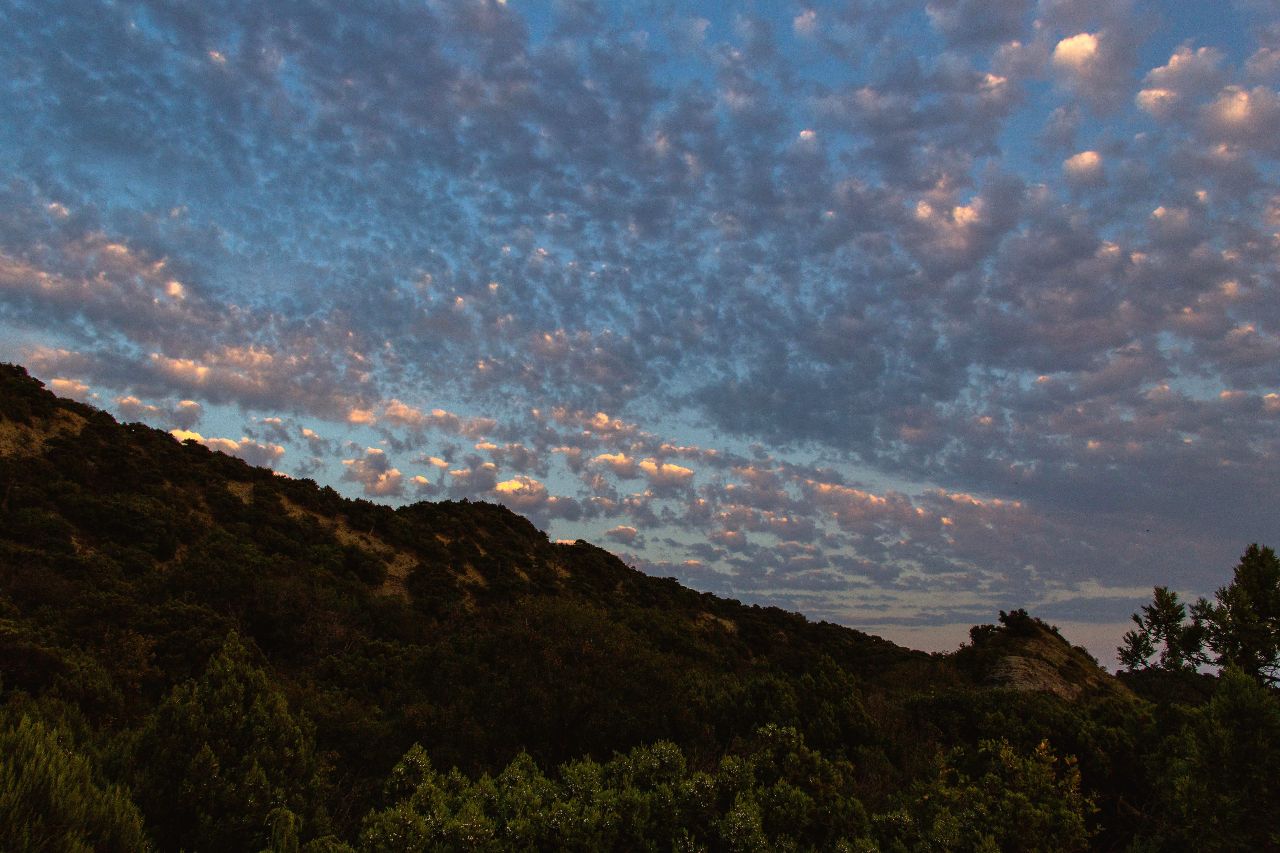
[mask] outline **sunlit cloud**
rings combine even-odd
[[[1058,42],[1053,51],[1052,57],[1054,64],[1077,74],[1087,74],[1098,60],[1099,50],[1099,40],[1097,34],[1084,32],[1065,38]]]
[[[1103,160],[1097,151],[1090,150],[1077,153],[1066,159],[1063,163],[1063,169],[1067,176],[1074,181],[1082,183],[1095,183],[1101,180],[1103,176]]]
[[[261,443],[245,436],[239,440],[217,437],[204,437],[200,433],[178,428],[170,431],[171,436],[180,441],[193,441],[202,444],[210,449],[241,458],[252,465],[263,467],[273,467],[278,460],[285,455],[285,448],[279,444]]]
[[[365,495],[375,497],[400,496],[404,489],[404,478],[400,470],[392,466],[385,452],[379,448],[367,448],[362,456],[341,461],[345,469],[342,480],[359,484]]]

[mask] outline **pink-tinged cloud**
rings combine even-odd
[[[80,400],[88,400],[93,396],[89,385],[77,380],[65,378],[54,378],[49,381],[48,386],[55,394]]]
[[[640,472],[655,486],[669,487],[687,485],[694,477],[693,469],[676,464],[649,458],[640,461],[637,466]]]
[[[1165,65],[1152,69],[1144,78],[1141,89],[1135,97],[1136,105],[1159,120],[1169,120],[1185,114],[1191,106],[1199,104],[1220,88],[1224,79],[1222,66],[1223,54],[1214,47],[1203,46],[1195,49],[1185,44],[1179,46]]]
[[[635,459],[622,452],[599,454],[592,459],[593,462],[608,469],[617,476],[623,478],[635,478],[638,474],[639,468]]]
[[[1063,161],[1062,168],[1067,178],[1072,182],[1083,185],[1090,184],[1099,184],[1104,180],[1103,157],[1095,150],[1086,150],[1075,154]]]
[[[434,429],[448,434],[459,435],[474,439],[481,438],[494,431],[497,423],[494,419],[486,417],[463,417],[438,407],[428,412],[416,408],[397,399],[393,399],[385,405],[383,414],[384,420],[398,425],[416,429]]]
[[[197,401],[184,399],[175,404],[169,416],[171,421],[180,428],[189,429],[201,420],[203,413],[203,406]]]
[[[605,536],[612,541],[618,542],[629,545],[635,542],[639,534],[637,528],[626,525],[618,525],[605,532]]]
[[[518,475],[510,479],[501,481],[495,484],[493,491],[502,502],[516,509],[529,509],[543,505],[548,499],[549,495],[544,484],[532,478],[522,475]]]
[[[138,420],[146,416],[155,418],[159,416],[162,410],[157,406],[143,403],[140,399],[132,395],[117,396],[114,401],[118,410],[124,418],[131,420]],[[177,424],[181,428],[188,428],[193,424]]]
[[[550,413],[551,419],[560,424],[578,428],[587,433],[598,436],[620,437],[634,434],[639,430],[636,424],[626,422],[600,411],[592,413],[581,410],[571,410],[565,407],[553,407]]]
[[[459,497],[478,495],[491,491],[497,484],[497,466],[489,461],[473,466],[454,469],[449,469],[447,473],[450,480],[450,492]]]
[[[285,448],[279,444],[262,443],[244,436],[238,441],[226,438],[216,437],[206,438],[199,433],[179,428],[170,430],[170,434],[179,441],[193,440],[204,445],[210,449],[240,458],[252,465],[260,467],[273,467],[285,454]]]
[[[1097,33],[1082,32],[1062,39],[1055,46],[1052,55],[1053,64],[1077,75],[1087,75],[1099,60],[1099,38]]]
[[[402,496],[404,488],[404,478],[400,470],[392,466],[385,452],[379,448],[367,448],[362,456],[341,461],[344,467],[343,480],[360,484],[365,495],[374,497]]]

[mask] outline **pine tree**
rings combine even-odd
[[[1154,588],[1153,603],[1142,607],[1141,614],[1133,614],[1131,618],[1138,627],[1126,633],[1118,653],[1121,664],[1131,670],[1147,668],[1151,658],[1158,653],[1158,667],[1173,671],[1190,671],[1205,661],[1203,650],[1206,629],[1198,622],[1188,623],[1186,606],[1179,601],[1177,593],[1158,585]]]
[[[1160,820],[1152,822],[1161,849],[1211,851],[1280,850],[1280,829],[1274,818],[1280,808],[1280,785],[1274,769],[1280,758],[1280,702],[1270,690],[1234,667],[1223,672],[1216,696],[1206,706],[1191,711],[1181,732],[1165,744],[1156,766],[1160,782],[1155,787]]]
[[[1152,667],[1151,658],[1159,652],[1156,668],[1172,671],[1190,671],[1205,663],[1236,668],[1263,684],[1273,684],[1280,680],[1280,560],[1273,549],[1253,544],[1248,547],[1235,568],[1231,583],[1217,590],[1213,602],[1201,597],[1191,608],[1189,623],[1185,606],[1165,587],[1155,587],[1153,601],[1132,617],[1138,629],[1127,633],[1117,653],[1121,665],[1130,671]]]
[[[69,737],[24,714],[16,723],[0,731],[0,850],[13,851],[35,850],[62,853],[89,853],[96,850],[147,851],[150,847],[138,809],[125,790],[117,786],[104,786],[95,781],[92,763],[72,745]]]
[[[1241,557],[1230,584],[1218,590],[1212,603],[1203,599],[1193,608],[1193,619],[1207,631],[1207,644],[1215,653],[1214,662],[1223,667],[1233,666],[1263,683],[1275,683],[1280,677],[1280,560],[1273,549],[1252,544]]]
[[[270,844],[273,827],[279,832],[279,808],[304,816],[317,800],[319,780],[311,725],[291,714],[284,695],[272,685],[267,673],[253,663],[251,652],[238,635],[232,632],[199,681],[178,686],[156,711],[138,738],[133,754],[139,801],[155,829],[156,839],[164,848],[203,850],[258,850]]]

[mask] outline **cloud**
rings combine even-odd
[[[1098,35],[1094,33],[1077,33],[1058,42],[1053,51],[1052,57],[1054,64],[1078,75],[1084,75],[1090,72],[1099,60],[1099,42]]]
[[[613,541],[629,545],[635,543],[639,535],[638,530],[634,527],[623,525],[618,525],[605,532],[605,536]]]
[[[544,504],[548,498],[546,487],[538,481],[523,475],[517,475],[516,477],[496,483],[493,489],[501,501],[515,508],[532,508]]]
[[[617,477],[630,478],[636,477],[639,470],[636,460],[621,452],[615,453],[605,453],[595,456],[592,461],[609,468]]]
[[[1280,76],[1280,49],[1264,46],[1258,48],[1248,59],[1246,63],[1246,70],[1248,78],[1261,82],[1275,82]]]
[[[87,400],[91,398],[90,386],[78,380],[55,377],[49,381],[48,386],[55,394],[82,400]]]
[[[429,498],[437,495],[442,491],[442,487],[437,483],[424,476],[419,474],[409,478],[409,484],[413,487],[415,495],[419,497]]]
[[[448,470],[447,474],[450,479],[449,489],[451,496],[464,497],[489,492],[495,489],[498,483],[497,478],[498,468],[494,463],[476,461],[473,465]]]
[[[120,415],[187,431],[240,416],[245,439],[216,439],[241,454],[305,448],[290,470],[391,502],[424,496],[506,500],[560,537],[603,536],[652,570],[842,619],[961,619],[985,607],[1107,598],[1084,584],[1113,574],[1207,591],[1240,542],[1265,537],[1280,443],[1273,399],[1280,319],[1274,272],[1280,205],[1275,169],[1280,112],[1266,5],[1239,5],[1210,33],[1124,0],[949,0],[798,5],[779,17],[744,11],[728,20],[573,4],[549,7],[542,22],[518,4],[226,4],[175,11],[153,4],[141,26],[135,8],[48,0],[36,21],[22,4],[0,11],[17,76],[0,85],[6,124],[0,202],[0,355],[86,399],[112,400]],[[358,433],[378,452],[340,443]]]
[[[481,417],[461,417],[444,409],[436,408],[426,413],[394,398],[385,405],[383,418],[392,423],[417,429],[434,429],[450,434],[479,438],[493,431],[497,421],[491,418]]]
[[[1085,150],[1077,153],[1063,161],[1063,171],[1070,180],[1079,184],[1098,184],[1103,178],[1103,159],[1097,151],[1091,150]]]
[[[130,395],[118,396],[115,400],[116,407],[123,417],[132,420],[138,420],[145,416],[155,417],[160,415],[161,409],[155,405],[145,404],[137,397]],[[194,424],[180,424],[179,428],[187,429]]]
[[[203,414],[203,407],[198,401],[190,400],[180,400],[175,404],[170,413],[170,419],[178,428],[189,429],[200,421]]]
[[[1204,107],[1202,115],[1206,130],[1212,137],[1229,142],[1242,144],[1270,154],[1280,153],[1280,141],[1276,141],[1280,128],[1280,95],[1268,87],[1256,87],[1249,89],[1234,85],[1223,89],[1212,102]]]
[[[1083,31],[1065,36],[1057,41],[1051,53],[1051,64],[1065,87],[1098,110],[1109,111],[1119,107],[1128,93],[1135,59],[1136,34],[1130,26],[1120,28],[1106,28],[1095,31]]]
[[[950,44],[963,46],[1003,42],[1015,39],[1022,33],[1025,19],[1031,7],[1030,0],[933,0],[925,8],[932,25],[943,33]]]
[[[226,438],[214,437],[207,438],[196,432],[179,428],[170,430],[170,434],[179,441],[193,440],[204,445],[210,449],[240,458],[252,465],[260,467],[273,467],[285,454],[285,448],[277,444],[261,443],[244,436],[238,441]]]
[[[299,431],[302,437],[306,442],[311,453],[317,456],[331,456],[335,452],[334,443],[324,437],[314,430],[308,427],[301,427]]]
[[[796,34],[805,37],[812,37],[818,32],[819,26],[819,19],[816,10],[812,9],[804,9],[792,19],[792,27]]]
[[[528,517],[537,524],[545,526],[557,519],[576,521],[585,515],[581,504],[575,498],[551,495],[543,483],[524,475],[517,476],[497,483],[493,488],[497,501]]]
[[[377,497],[400,496],[404,490],[404,477],[400,470],[392,466],[384,451],[378,448],[367,448],[362,456],[341,461],[345,469],[341,478],[345,481],[359,484],[366,496]]]
[[[600,410],[591,415],[581,410],[572,411],[564,407],[555,407],[550,414],[551,418],[558,423],[579,428],[586,434],[596,436],[624,436],[634,434],[637,429],[636,425],[627,423]]]
[[[199,402],[191,400],[181,400],[171,405],[163,406],[146,403],[134,395],[122,395],[116,397],[114,401],[117,410],[123,418],[136,421],[141,420],[165,421],[182,430],[189,430],[199,422],[203,414],[203,407]],[[282,437],[277,441],[285,441]]]
[[[1221,86],[1224,76],[1222,68],[1223,56],[1215,47],[1203,46],[1193,50],[1189,45],[1180,45],[1165,65],[1152,69],[1143,80],[1143,86],[1135,98],[1137,105],[1158,119],[1167,120],[1184,113],[1190,106],[1200,102]]]
[[[640,471],[655,487],[666,487],[686,485],[692,480],[695,472],[691,469],[677,464],[651,459],[644,459],[639,462],[637,466]]]

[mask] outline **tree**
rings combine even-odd
[[[1141,614],[1133,613],[1132,618],[1138,629],[1126,633],[1118,653],[1121,664],[1131,670],[1148,668],[1150,659],[1159,652],[1158,667],[1173,671],[1190,671],[1203,662],[1204,628],[1196,622],[1188,623],[1186,606],[1178,600],[1178,595],[1166,587],[1158,586],[1154,588],[1153,604],[1141,607]]]
[[[509,849],[579,851],[704,849],[725,850],[873,850],[866,813],[855,795],[852,766],[828,760],[806,746],[797,730],[770,725],[759,729],[739,753],[724,755],[713,772],[691,769],[680,749],[670,741],[637,747],[602,764],[588,757],[562,764],[556,778],[546,777],[527,753],[521,753],[499,776],[470,779],[455,769],[447,774],[435,770],[423,747],[415,745],[393,771],[384,789],[389,808],[368,813],[361,838],[361,849],[375,853],[398,851]]]
[[[1191,608],[1189,623],[1185,605],[1166,587],[1155,587],[1153,602],[1132,617],[1138,629],[1127,633],[1117,655],[1122,665],[1130,671],[1152,667],[1169,671],[1192,671],[1204,664],[1237,668],[1261,683],[1273,684],[1280,680],[1280,561],[1273,549],[1253,544],[1248,547],[1234,570],[1232,582],[1218,590],[1213,601],[1201,597]],[[1150,660],[1158,654],[1158,659],[1154,665]]]
[[[1223,672],[1216,695],[1206,706],[1190,711],[1181,730],[1169,738],[1157,752],[1151,771],[1160,781],[1153,787],[1157,820],[1147,823],[1154,843],[1141,849],[1172,849],[1205,851],[1280,850],[1280,827],[1273,819],[1280,807],[1280,781],[1273,770],[1280,759],[1280,700],[1268,689],[1232,666]]]
[[[13,724],[0,731],[0,850],[64,851],[68,853],[88,853],[93,850],[119,850],[148,851],[150,847],[138,809],[123,788],[102,785],[95,780],[91,762],[73,746],[68,735],[24,714]]]
[[[1232,582],[1217,591],[1214,602],[1201,599],[1192,611],[1196,623],[1204,626],[1208,645],[1215,655],[1214,662],[1221,666],[1234,666],[1263,683],[1275,683],[1280,676],[1280,560],[1273,549],[1252,544],[1245,552],[1235,570]]]
[[[976,750],[957,748],[940,761],[935,778],[916,785],[905,798],[901,810],[876,817],[885,849],[968,851],[988,853],[999,851],[1086,851],[1090,835],[1088,819],[1097,810],[1089,796],[1082,792],[1080,773],[1073,757],[1059,758],[1044,740],[1029,754],[1020,753],[1005,740],[981,740]]]
[[[204,850],[248,850],[266,847],[271,837],[287,828],[280,822],[281,809],[309,816],[320,798],[317,762],[310,723],[291,714],[284,695],[271,684],[268,674],[254,664],[249,647],[233,632],[213,657],[200,681],[179,685],[153,714],[142,732],[133,751],[138,800],[154,828],[156,840],[162,847]]]

